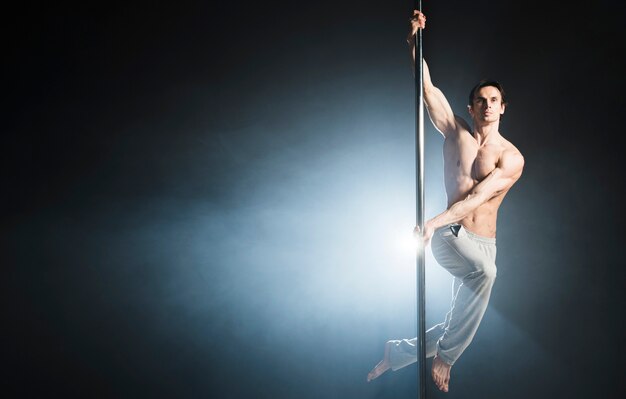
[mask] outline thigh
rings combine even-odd
[[[468,237],[467,233],[462,226],[457,230],[450,226],[436,230],[431,241],[431,247],[433,255],[439,264],[451,273],[455,277],[462,278],[468,274],[477,271],[481,265],[486,261],[486,255],[480,248],[478,244]]]

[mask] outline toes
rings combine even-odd
[[[443,389],[441,389],[445,392],[448,392],[449,387],[449,383],[450,379],[449,370],[448,372],[444,378],[443,381]]]
[[[439,376],[435,373],[433,371],[432,376],[433,380],[436,386],[440,389],[441,385],[441,380]]]
[[[377,378],[388,369],[385,366],[385,364],[378,364],[368,375],[368,376],[367,380],[370,381]]]

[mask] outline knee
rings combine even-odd
[[[497,268],[494,262],[480,262],[477,266],[477,271],[480,276],[484,279],[490,281],[495,281],[497,274]]]

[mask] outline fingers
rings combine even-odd
[[[425,26],[425,18],[421,12],[417,10],[413,10],[413,15],[409,18],[409,22],[411,26],[411,34],[414,35],[417,31],[417,30],[421,28],[423,29]]]
[[[426,18],[425,14],[424,14],[418,10],[413,10],[413,14],[411,18],[410,17],[410,21],[415,21],[426,22]]]
[[[414,35],[417,31],[419,29],[425,29],[426,19],[425,15],[418,10],[413,10],[413,14],[411,18],[409,18],[409,21],[411,25],[411,34],[408,36]]]
[[[422,235],[419,226],[416,226],[413,231],[413,237],[415,240],[419,240],[422,239]]]

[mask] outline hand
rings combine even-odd
[[[426,16],[418,10],[413,10],[413,16],[409,19],[410,25],[410,31],[407,37],[407,42],[412,43],[414,39],[416,33],[418,29],[425,29],[426,20]]]
[[[421,236],[424,247],[424,248],[428,246],[434,233],[434,229],[430,226],[428,222],[426,222],[424,226],[424,232]],[[420,231],[419,226],[415,226],[413,233],[415,237],[419,239],[420,237]]]

